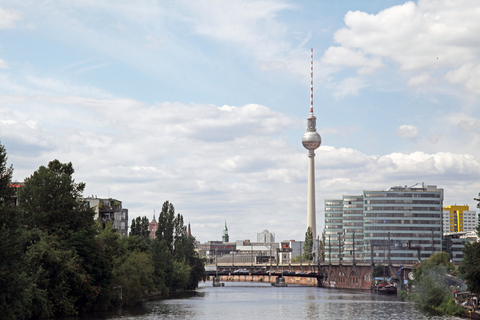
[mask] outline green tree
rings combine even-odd
[[[158,290],[162,292],[166,291],[170,292],[178,290],[189,290],[194,289],[198,286],[198,282],[206,279],[204,267],[204,260],[200,258],[195,250],[194,242],[194,238],[188,236],[186,227],[184,224],[183,216],[180,214],[175,215],[175,210],[172,204],[167,201],[163,204],[159,217],[158,224],[159,224],[153,246],[153,263],[155,267],[155,271]]]
[[[428,259],[421,262],[414,270],[414,274],[415,296],[414,294],[415,300],[424,306],[433,309],[443,312],[448,312],[451,314],[457,314],[459,310],[450,306],[452,297],[452,292],[450,291],[447,274],[456,268],[449,260],[448,254],[445,252],[437,252]]]
[[[134,251],[128,251],[125,256],[119,257],[121,261],[114,269],[115,283],[115,288],[121,290],[121,302],[125,305],[132,305],[145,298],[156,291],[153,275],[154,273],[154,267],[152,263],[150,255],[144,252]]]
[[[51,236],[43,234],[40,240],[29,246],[26,255],[26,263],[27,269],[35,286],[35,290],[33,293],[32,316],[36,318],[47,318],[79,314],[76,304],[79,298],[78,292],[82,290],[84,283],[88,281],[88,277],[81,268],[80,259],[73,251],[63,246],[56,236]]]
[[[14,197],[15,193],[15,189],[11,187],[12,182],[13,166],[7,166],[8,159],[5,147],[0,144],[0,258],[0,315],[6,319],[17,319],[29,318],[31,315],[31,302],[32,300],[31,291],[33,287],[31,280],[24,271],[24,261],[23,248],[25,233],[21,227],[15,207]]]
[[[86,280],[81,287],[71,287],[77,298],[72,300],[75,305],[73,309],[66,305],[58,311],[63,314],[80,312],[108,307],[112,297],[112,267],[101,248],[101,243],[97,237],[98,230],[93,219],[94,211],[82,200],[82,193],[85,187],[85,183],[75,183],[72,176],[74,172],[72,163],[64,164],[56,160],[49,162],[47,167],[42,166],[27,179],[23,187],[18,191],[19,209],[21,213],[23,227],[34,235],[40,232],[47,237],[57,237],[63,251],[72,252],[72,256],[78,257],[78,263],[82,269],[76,272],[83,273]],[[55,275],[56,266],[52,263],[41,266],[32,265],[29,274],[33,276],[38,273],[34,270],[35,267],[44,269],[43,274],[50,275]],[[57,309],[56,301],[47,301],[47,306],[52,302],[54,313]],[[54,296],[46,296],[47,299],[54,299]],[[56,290],[50,287],[49,291]],[[64,285],[59,282],[58,286]]]
[[[136,223],[136,219],[132,219],[131,225],[130,228],[130,233],[128,234],[133,235],[138,235],[139,231],[138,233],[138,228]]]
[[[149,232],[148,225],[149,227],[149,222],[148,218],[146,216],[142,217],[138,217],[134,219],[132,219],[132,223],[131,228],[130,235],[134,235],[138,236],[147,237],[149,236]]]
[[[23,213],[23,224],[28,228],[38,228],[50,234],[55,234],[62,237],[68,237],[69,233],[84,230],[93,231],[94,222],[94,211],[86,205],[85,201],[82,200],[82,194],[85,187],[85,183],[75,183],[73,176],[74,170],[71,163],[63,164],[56,160],[52,160],[47,167],[41,166],[33,175],[25,179],[25,183],[23,187],[19,189],[18,194],[19,205]]]
[[[313,234],[311,229],[309,225],[305,234],[305,240],[303,250],[303,259],[306,260],[310,261],[313,260],[313,252],[312,254],[313,246]]]
[[[476,295],[480,294],[480,242],[471,242],[466,244],[462,250],[464,256],[461,264],[458,269],[460,273],[463,277],[467,285],[468,290]],[[477,236],[480,236],[480,219],[476,229],[477,231]],[[477,208],[480,208],[480,192],[479,194],[479,198],[474,198],[474,200],[478,201]]]

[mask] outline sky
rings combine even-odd
[[[445,189],[444,205],[469,205],[475,211],[480,187],[480,2],[467,0],[371,1],[206,0],[68,1],[1,0],[0,5],[0,143],[6,147],[8,162],[14,169],[14,180],[22,181],[53,159],[73,163],[75,181],[87,183],[84,195],[120,199],[132,218],[147,216],[150,221],[168,199],[189,224],[198,241],[221,240],[226,221],[231,240],[256,240],[256,234],[266,229],[275,234],[277,240],[304,240],[306,228],[308,151],[301,144],[310,107],[310,49],[314,48],[314,111],[322,144],[315,155],[317,235],[324,229],[324,199],[341,199],[343,195],[361,195],[364,190],[385,190],[394,186],[412,186],[422,182]]]

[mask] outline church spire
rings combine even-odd
[[[227,227],[226,220],[225,222],[225,226],[223,232],[222,238],[222,242],[225,242],[223,243],[229,242],[228,228]]]

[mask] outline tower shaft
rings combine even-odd
[[[315,166],[314,159],[315,155],[314,150],[309,150],[308,159],[309,157],[308,164],[308,185],[307,208],[307,230],[309,226],[310,227],[314,241],[316,238],[316,215],[315,192]]]

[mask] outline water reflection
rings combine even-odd
[[[108,313],[99,314],[79,319],[109,320],[194,319],[259,319],[266,320],[271,319],[278,320],[289,319],[353,319],[357,320],[414,319],[447,320],[459,318],[434,315],[420,310],[410,301],[404,301],[392,296],[380,296],[365,292],[310,287],[290,286],[285,288],[272,286],[266,283],[239,282],[233,283],[227,282],[225,287],[213,287],[210,282],[206,282],[194,293],[163,300],[150,301],[134,308],[117,309]]]

